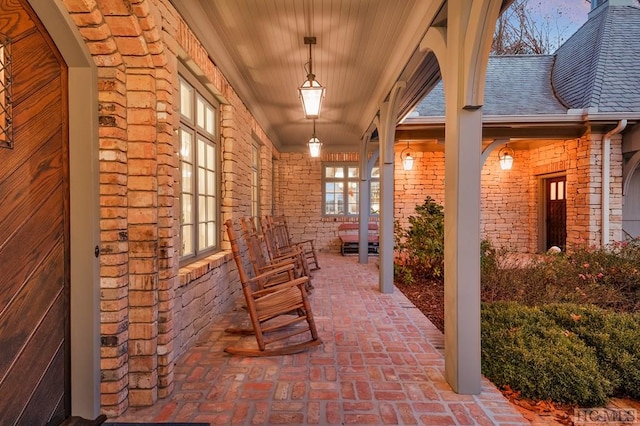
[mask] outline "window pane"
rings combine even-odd
[[[206,150],[207,154],[206,165],[210,170],[215,170],[215,152],[214,147],[210,144],[206,144]]]
[[[372,168],[371,175],[372,178],[379,178],[380,174],[380,168],[376,166]]]
[[[348,188],[347,192],[348,206],[348,214],[357,214],[359,210],[359,187],[358,183],[354,182],[349,182],[347,188]]]
[[[215,111],[214,109],[211,105],[207,105],[206,112],[206,121],[205,130],[210,134],[215,136]]]
[[[551,182],[550,187],[550,200],[552,201],[556,200],[556,182]]]
[[[180,111],[182,115],[191,121],[193,120],[193,102],[194,90],[192,87],[182,80],[180,80]]]
[[[330,178],[334,178],[335,176],[335,172],[336,168],[334,167],[326,167],[325,170],[325,177]]]
[[[370,202],[371,214],[379,214],[380,210],[380,185],[379,181],[371,181],[371,195]]]
[[[207,235],[206,223],[200,223],[198,227],[198,241],[199,241],[198,245],[198,249],[201,250],[207,247],[207,243],[206,239]]]
[[[214,210],[215,202],[215,197],[208,197],[207,200],[207,213],[206,220],[213,221],[215,220],[215,208]]]
[[[561,181],[559,182],[558,183],[558,200],[563,200],[565,197],[564,183],[565,182]]]
[[[207,239],[207,247],[210,247],[214,245],[215,241],[215,232],[216,228],[214,222],[209,222],[207,225],[207,232],[208,230]]]
[[[187,193],[193,193],[193,183],[192,185],[193,177],[193,169],[192,165],[187,163],[182,163],[182,192]]]
[[[198,142],[198,165],[201,167],[205,167],[206,163],[205,151],[205,147],[206,143],[203,140],[199,139]]]
[[[205,221],[206,217],[206,199],[204,196],[200,195],[198,198],[198,214],[199,222]]]
[[[348,167],[348,177],[351,178],[358,177],[359,175],[359,169],[356,167]]]
[[[193,164],[193,135],[185,128],[180,129],[181,142],[181,146],[180,155],[182,160]]]
[[[340,179],[344,178],[344,168],[342,167],[336,167],[335,169],[335,173],[334,177],[336,178],[340,178]]]
[[[193,225],[186,225],[182,227],[182,238],[181,255],[183,256],[190,255],[194,254],[193,237]]]
[[[199,168],[198,171],[198,194],[206,194],[206,186],[205,173],[205,169],[203,168]]]
[[[196,101],[196,118],[197,126],[204,129],[205,127],[205,106],[204,102],[202,98],[198,97]]]
[[[181,223],[186,224],[190,224],[194,223],[193,216],[193,210],[192,206],[193,196],[186,194],[182,194],[182,208]]]

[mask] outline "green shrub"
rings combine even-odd
[[[424,203],[415,208],[417,215],[408,216],[409,225],[408,229],[402,228],[397,220],[395,224],[394,235],[397,254],[396,269],[396,276],[406,282],[412,282],[416,279],[442,279],[444,271],[444,218],[443,207],[434,201],[431,197],[427,197]]]
[[[612,383],[614,387],[614,396],[628,396],[640,400],[640,314],[620,313],[609,311],[592,306],[581,306],[566,304],[555,304],[543,307],[542,311],[561,327],[573,332],[588,345],[594,348],[602,371]]]
[[[629,242],[617,243],[603,249],[585,246],[571,247],[567,253],[540,255],[524,266],[510,267],[508,261],[509,253],[503,250],[485,249],[482,253],[489,253],[489,261],[482,266],[482,297],[484,302],[511,300],[530,306],[538,306],[551,303],[593,304],[603,308],[612,309],[621,312],[632,312],[640,310],[640,244],[635,240]]]
[[[523,396],[529,398],[576,404],[587,407],[604,405],[612,391],[612,385],[601,372],[594,350],[586,345],[578,336],[560,327],[539,309],[523,306],[516,303],[499,302],[483,305],[482,314],[482,373],[498,386],[510,385],[514,390],[520,391]]]

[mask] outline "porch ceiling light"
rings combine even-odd
[[[403,157],[404,152],[409,150],[409,142],[407,142],[407,147],[401,151],[400,157],[403,165],[403,170],[408,171],[412,170],[414,159],[411,155],[410,151]]]
[[[514,150],[505,145],[503,148],[501,148],[498,154],[499,158],[500,165],[502,170],[511,170],[513,165],[514,157]]]
[[[316,37],[304,37],[304,43],[309,45],[309,60],[305,66],[308,65],[307,78],[299,88],[299,95],[301,100],[305,118],[314,119],[319,117],[322,99],[325,94],[325,88],[320,85],[315,79],[312,68],[312,45],[316,44]]]
[[[320,156],[321,146],[322,145],[320,141],[316,136],[315,131],[315,120],[313,120],[313,132],[312,136],[309,140],[308,144],[311,158],[316,158]]]

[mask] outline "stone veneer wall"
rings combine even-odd
[[[543,178],[554,175],[567,175],[567,221],[568,245],[585,241],[597,245],[600,240],[601,135],[591,135],[577,140],[557,141],[538,141],[529,149],[516,149],[513,169],[506,171],[500,169],[496,151],[490,154],[483,167],[481,180],[481,237],[489,240],[496,246],[523,253],[535,253],[542,249],[540,240],[544,234],[540,226]],[[294,235],[314,239],[322,251],[339,252],[337,228],[342,219],[356,222],[357,218],[322,218],[321,166],[323,161],[358,161],[358,153],[339,154],[323,154],[322,160],[312,159],[305,153],[282,153],[277,163],[276,172],[278,184],[276,203],[278,212],[287,215],[294,223]],[[403,171],[399,153],[405,147],[397,143],[394,186],[395,194],[394,204],[395,218],[405,227],[408,223],[408,217],[415,214],[415,206],[422,204],[428,195],[438,202],[444,204],[444,151],[411,151],[415,159],[412,171]],[[613,138],[611,152],[611,239],[619,239],[621,235],[621,163],[622,159],[620,138]]]
[[[251,145],[259,143],[261,163],[260,204],[265,211],[272,208],[272,159],[278,155],[263,131],[168,0],[63,0],[96,65],[98,74],[101,242],[101,328],[102,412],[112,416],[119,415],[129,406],[149,405],[173,390],[173,361],[197,340],[203,329],[221,312],[234,306],[240,287],[229,251],[223,251],[181,268],[178,261],[179,229],[178,111],[178,57],[185,58],[214,87],[221,102],[221,220],[250,213]],[[228,241],[223,241],[222,248],[229,250]]]

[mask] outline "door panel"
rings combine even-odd
[[[43,425],[49,422],[57,423],[70,415],[69,370],[69,218],[66,65],[26,0],[0,0],[0,33],[11,39],[12,80],[13,148],[0,148],[0,286],[0,419],[0,423],[9,425],[16,424]]]
[[[564,250],[566,245],[566,176],[551,178],[545,180],[546,224],[546,250],[553,246],[557,246]]]

